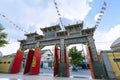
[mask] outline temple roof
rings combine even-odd
[[[18,42],[25,42],[27,40],[23,39],[25,40],[18,40]]]
[[[76,24],[65,26],[65,30],[68,31],[75,30],[79,30],[83,29],[83,22],[82,22],[78,24]]]
[[[120,37],[118,38],[112,43],[111,48],[113,48],[117,46],[120,46]]]
[[[55,25],[53,26],[42,28],[39,29],[43,31],[43,33],[49,32],[56,31],[62,30],[61,29],[61,27],[59,25]]]
[[[93,34],[95,31],[96,27],[91,28],[83,29],[82,32],[83,35],[88,34]]]
[[[93,28],[88,28],[81,30],[83,31],[87,31],[91,30],[95,31],[96,27],[91,27]]]
[[[39,34],[35,32],[33,33],[23,34],[26,36],[28,36],[39,35]]]
[[[68,35],[67,31],[58,31],[57,34],[58,37],[63,36],[67,36]]]
[[[39,35],[35,37],[35,40],[39,40],[44,38],[44,35]]]

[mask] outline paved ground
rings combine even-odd
[[[42,69],[41,68],[40,73],[39,75],[23,75],[23,72],[16,74],[4,74],[0,73],[0,80],[93,80],[91,78],[90,71],[88,70],[82,70],[76,71],[78,72],[72,71],[70,69],[70,75],[72,75],[68,78],[62,77],[53,77],[53,73],[52,75],[53,71],[52,69]]]
[[[82,76],[78,75],[80,76],[73,76],[75,77],[72,76],[68,78],[62,77],[54,77],[50,75],[46,74],[32,75],[25,75],[18,73],[20,74],[0,74],[0,80],[90,80],[92,79],[88,76],[87,76],[83,75],[85,76],[81,75]]]
[[[88,69],[80,69],[82,70],[74,71],[70,70],[70,75],[86,75],[90,76],[91,74],[90,75],[90,70]],[[42,73],[45,74],[43,73],[48,74],[53,74],[53,70],[51,69],[45,69],[41,68],[40,71],[40,73]]]

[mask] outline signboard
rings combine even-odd
[[[65,44],[69,44],[80,43],[87,42],[88,41],[87,37],[79,37],[77,38],[71,38],[65,39]]]
[[[83,43],[88,41],[87,36],[83,36],[81,37],[75,37],[69,38],[69,37],[65,39],[64,38],[64,43],[67,44],[72,44],[79,43]],[[38,45],[41,47],[41,46],[45,46],[57,44],[60,45],[61,43],[60,44],[60,39],[53,39],[53,38],[49,40],[46,39],[38,42],[40,43]],[[32,43],[28,44],[24,44],[23,47],[24,50],[29,48],[33,48],[38,44],[35,43]]]
[[[54,40],[56,39],[50,39],[52,40],[48,40],[40,41],[40,46],[45,46],[49,45],[60,44],[60,40],[58,39]]]

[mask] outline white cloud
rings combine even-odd
[[[93,0],[88,0],[89,2],[93,2]]]
[[[19,48],[20,45],[19,42],[11,42],[10,40],[9,44],[5,45],[5,46],[0,48],[0,52],[1,51],[3,55],[8,55],[9,54],[16,53]]]
[[[120,36],[120,24],[117,25],[109,30],[108,32],[98,32],[97,29],[94,36],[95,42],[95,44],[97,49],[106,50],[110,50],[110,47],[114,40],[115,41],[119,36],[120,38],[119,34]],[[19,43],[17,42],[13,42],[16,40],[10,41],[10,44],[9,44],[4,47],[0,48],[0,51],[4,54],[2,55],[12,54],[10,53],[15,53],[19,48]],[[82,48],[81,44],[77,44],[79,45],[71,45],[73,46],[77,46],[77,47],[80,51]],[[53,50],[53,47],[51,47],[49,48]],[[48,49],[48,47],[43,48],[46,49]],[[72,46],[67,47],[69,48]],[[85,51],[85,46],[84,49]]]
[[[11,0],[8,4],[7,0],[3,0],[5,1],[0,1],[0,3],[2,3],[4,4],[0,5],[1,9],[2,7],[3,14],[6,14],[10,20],[14,21],[12,22],[18,24],[18,26],[19,26],[25,30],[29,32],[30,29],[34,31],[38,28],[37,27],[36,25],[40,25],[45,26],[55,22],[58,20],[58,17],[55,7],[53,0]],[[75,0],[77,1],[71,0],[60,0],[58,1],[56,0],[58,5],[58,7],[60,10],[60,12],[62,16],[63,17],[67,18],[71,20],[84,20],[84,19],[88,13],[91,9],[91,7],[89,5],[89,0]],[[29,27],[29,25],[35,25],[34,28],[34,30]],[[7,6],[4,6],[5,5]]]
[[[29,31],[34,32],[32,31],[36,31],[41,34],[40,29],[40,27],[45,27],[45,26],[55,22],[58,20],[58,16],[56,11],[55,6],[51,0],[18,0],[12,0],[8,2],[7,0],[2,0],[4,1],[3,4],[0,0],[0,6],[3,12],[4,13],[15,23],[19,25],[20,25],[20,27],[29,32]],[[62,16],[63,17],[67,18],[71,20],[84,20],[84,19],[91,9],[90,5],[89,7],[89,2],[91,2],[94,0],[60,0],[56,0],[58,4],[58,7]],[[97,49],[102,49],[107,50],[105,49],[110,49],[110,46],[114,40],[115,40],[119,37],[120,33],[120,24],[112,28],[107,32],[99,32],[96,30],[94,38],[95,38],[96,45]],[[4,47],[0,48],[0,50],[4,55],[8,54],[15,53],[19,47],[19,43],[17,42],[12,41],[12,42]],[[15,39],[19,39],[17,37],[20,37],[21,35],[21,33],[17,30],[12,31],[10,30],[13,28],[9,27],[10,29],[7,31],[9,31],[9,35],[12,34],[11,38],[9,39],[15,38]],[[95,17],[95,21],[96,21],[99,14],[99,12]],[[45,5],[39,5],[45,2],[47,3],[45,7]],[[13,37],[13,35],[17,35],[16,36],[16,37],[17,38]],[[32,5],[32,2],[36,2],[34,3]],[[4,6],[5,5],[7,6]]]
[[[74,19],[79,20],[84,20],[84,19],[88,13],[91,9],[91,7],[89,5],[88,0],[68,0],[70,1],[64,0],[59,0],[58,4],[59,3],[61,4],[59,5],[58,5],[60,10],[61,15],[69,19],[74,20]]]
[[[24,30],[28,32],[31,31],[31,32],[38,31],[36,32],[41,33],[40,31],[40,27],[45,27],[46,25],[50,25],[51,23],[55,23],[58,19],[58,17],[53,0],[11,0],[8,2],[7,0],[4,0],[0,1],[0,8],[3,14],[4,14],[12,21]],[[89,7],[89,2],[93,0],[61,0],[56,0],[58,4],[58,7],[62,16],[62,17],[67,18],[71,20],[84,20],[84,19],[88,13],[91,9],[90,5]],[[22,32],[17,29],[12,25],[7,25],[5,24],[9,24],[6,20],[5,23],[3,23],[7,29],[6,32],[10,33],[8,35],[9,39],[16,39],[17,42],[17,39],[22,39],[23,37],[21,36],[23,36]],[[12,42],[4,47],[0,48],[1,52],[6,55],[6,54],[10,54],[14,52],[15,53],[19,47],[19,43],[15,42]],[[32,28],[31,26],[32,24]]]
[[[97,49],[108,50],[109,50],[112,43],[119,37],[120,37],[120,24],[117,25],[112,28],[107,32],[101,32],[103,31],[100,32],[96,31],[95,34],[94,38],[95,40]]]

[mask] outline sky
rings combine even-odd
[[[5,17],[0,16],[0,24],[2,24],[5,29],[4,32],[6,32],[8,34],[8,38],[7,39],[9,42],[9,44],[5,45],[6,46],[0,48],[0,51],[5,55],[9,54],[14,53],[19,49],[19,44],[21,44],[17,41],[20,40],[27,38],[23,35],[26,33],[16,28],[13,24],[19,25],[18,26],[25,31],[30,32],[37,32],[38,34],[42,34],[41,30],[40,32],[40,28],[41,28],[52,25],[59,24],[59,17],[57,14],[57,12],[54,4],[54,0],[0,0],[0,14],[6,15],[4,16],[8,19],[3,18]],[[96,18],[100,11],[104,1],[107,3],[106,10],[100,24],[97,28],[94,34],[95,44],[97,49],[104,50],[110,50],[110,47],[113,42],[118,38],[120,37],[120,10],[118,9],[120,6],[119,4],[120,2],[119,0],[118,1],[110,0],[56,0],[58,8],[62,18],[63,25],[74,24],[81,21],[84,21],[84,28],[89,28],[94,27],[96,20]],[[8,21],[12,21],[12,23],[11,23]],[[80,46],[82,45],[77,45]]]

